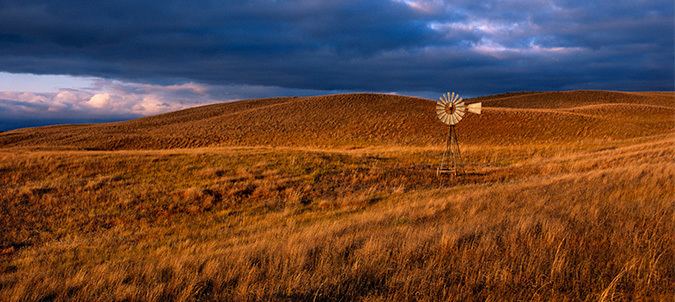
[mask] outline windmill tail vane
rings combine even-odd
[[[457,124],[469,113],[476,114],[481,114],[482,104],[478,103],[465,104],[464,100],[458,94],[449,92],[442,95],[436,103],[436,111],[438,119],[449,126],[446,141],[445,151],[443,153],[441,162],[436,172],[437,175],[449,174],[453,176],[457,176],[464,173],[463,167],[464,165],[461,155],[459,145]]]

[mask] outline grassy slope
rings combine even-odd
[[[424,146],[442,144],[444,137],[444,130],[435,118],[432,101],[402,96],[367,94],[352,94],[312,97],[268,99],[211,105],[125,122],[78,126],[59,126],[17,130],[0,134],[0,146],[59,146],[67,148],[103,150],[128,149],[161,149],[218,146],[313,146],[336,147],[390,145]],[[667,122],[675,113],[672,103],[673,95],[662,93],[634,93],[589,91],[518,94],[514,96],[500,96],[480,99],[486,107],[482,116],[470,116],[458,126],[464,142],[478,144],[518,144],[556,140],[570,140],[565,136],[573,136],[577,139],[614,138],[619,139],[663,133],[673,127]]]
[[[61,148],[127,147],[145,141],[131,139],[106,146],[97,131],[112,131],[110,125],[30,129],[11,132],[4,136],[6,148],[0,150],[0,269],[0,297],[9,300],[38,300],[46,298],[91,300],[128,299],[157,300],[174,299],[360,299],[364,300],[401,299],[562,299],[589,300],[618,298],[667,299],[675,294],[674,211],[673,120],[672,94],[569,92],[544,94],[540,105],[528,94],[485,99],[486,115],[469,118],[461,131],[467,143],[462,146],[472,174],[455,183],[433,177],[433,166],[442,150],[410,135],[432,135],[421,117],[427,116],[428,101],[388,96],[366,95],[246,102],[210,106],[113,125],[112,129],[142,136],[182,135],[179,129],[197,129],[236,125],[230,119],[248,123],[254,114],[277,112],[288,118],[302,116],[319,121],[319,112],[342,110],[340,106],[303,114],[295,109],[322,105],[359,106],[353,99],[398,100],[397,107],[411,111],[390,142],[376,135],[369,136],[359,121],[339,121],[345,116],[389,116],[376,108],[346,108],[332,122],[340,136],[330,137],[326,127],[312,128],[322,143],[306,138],[303,122],[287,123],[272,134],[254,134],[261,139],[286,138],[285,147],[212,147],[176,150],[54,151],[49,141]],[[239,130],[247,133],[249,125],[209,140],[226,146]],[[515,120],[525,120],[533,129],[514,129]],[[166,139],[159,138],[139,147],[149,147]]]

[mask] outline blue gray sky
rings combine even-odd
[[[238,99],[290,95],[311,95],[341,92],[366,91],[406,94],[434,98],[444,91],[457,91],[467,97],[513,91],[600,89],[640,91],[675,89],[675,26],[673,0],[640,1],[536,0],[439,1],[435,0],[312,1],[253,0],[249,1],[74,1],[0,0],[0,131],[12,128],[57,123],[109,121],[150,115],[204,104]]]

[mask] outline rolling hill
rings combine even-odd
[[[28,128],[0,133],[0,269],[0,300],[5,301],[498,301],[670,301],[675,294],[675,237],[671,236],[675,225],[675,164],[675,94],[590,91],[497,94],[472,100],[484,102],[483,114],[470,116],[459,124],[465,173],[455,178],[435,175],[447,128],[435,118],[432,100],[381,94],[354,94],[264,99],[209,105],[125,122]]]
[[[380,94],[341,94],[309,97],[292,97],[250,100],[203,106],[129,121],[86,125],[68,125],[21,129],[0,133],[0,147],[51,147],[92,150],[149,149],[162,149],[216,146],[307,146],[352,147],[386,145],[426,146],[442,144],[446,127],[434,118],[433,101],[414,97]],[[608,140],[650,136],[672,131],[675,119],[675,95],[671,92],[650,92],[570,91],[506,94],[477,98],[469,101],[482,101],[484,108],[482,115],[469,117],[459,125],[461,138],[464,143],[500,145],[532,143],[567,142],[582,140]]]

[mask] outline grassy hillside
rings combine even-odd
[[[459,179],[437,178],[433,172],[442,151],[443,125],[435,121],[430,100],[371,94],[261,100],[212,105],[121,123],[24,129],[0,134],[0,301],[82,300],[273,300],[374,301],[397,300],[670,300],[675,294],[675,238],[671,234],[675,228],[674,93],[577,92],[503,95],[479,99],[488,107],[483,115],[470,117],[461,123],[462,149],[468,174]]]
[[[433,101],[403,96],[368,94],[347,94],[324,96],[268,99],[209,105],[131,121],[91,125],[59,126],[16,130],[0,134],[0,146],[41,146],[93,150],[193,148],[212,146],[290,146],[359,147],[381,145],[431,146],[443,143],[445,129],[435,117]],[[470,116],[459,125],[462,141],[467,143],[501,145],[541,142],[604,139],[620,139],[658,134],[671,129],[673,125],[663,121],[670,121],[675,113],[672,93],[635,93],[592,91],[530,93],[480,98],[486,107],[481,116]]]

